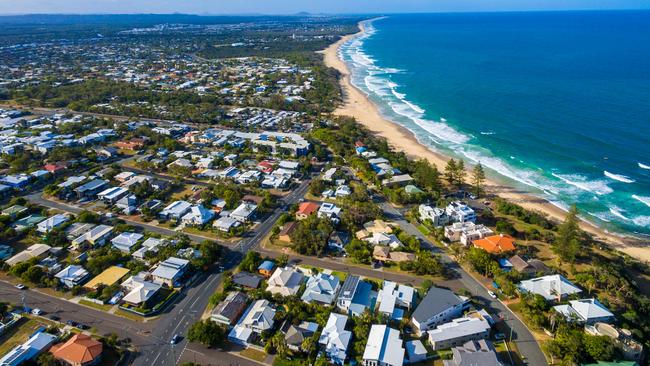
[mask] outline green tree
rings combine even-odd
[[[557,238],[554,243],[553,248],[555,252],[561,260],[570,263],[574,263],[577,256],[581,248],[580,229],[578,219],[578,211],[576,206],[573,204],[563,223],[558,228]]]
[[[445,179],[450,186],[454,186],[456,183],[456,177],[457,165],[455,160],[454,159],[450,159],[447,163],[445,167],[445,170],[444,175]]]
[[[327,247],[327,241],[333,229],[332,225],[329,219],[325,218],[320,218],[315,215],[310,215],[309,217],[303,220],[299,221],[297,227],[290,235],[293,245],[293,249],[302,254],[319,256],[324,254]]]
[[[206,319],[207,320],[195,322],[189,329],[187,336],[189,341],[194,342],[198,342],[212,348],[221,348],[225,343],[226,337],[226,333],[225,329],[213,321]]]
[[[586,353],[592,358],[597,361],[610,361],[614,359],[615,353],[615,347],[610,337],[604,336],[595,336],[587,334],[583,334],[583,342]]]
[[[36,362],[37,366],[58,366],[59,364],[57,360],[55,358],[52,353],[47,352],[43,352],[45,353],[40,354],[37,359]]]
[[[480,162],[476,164],[472,171],[472,182],[474,194],[478,197],[482,196],[484,185],[485,179],[486,179],[484,170]]]

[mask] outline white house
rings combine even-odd
[[[378,245],[391,247],[393,249],[397,249],[403,245],[401,241],[393,234],[383,233],[379,233],[378,232],[371,234],[373,235],[368,238],[364,240],[374,246]]]
[[[274,319],[276,311],[271,306],[268,300],[258,300],[251,304],[238,322],[229,333],[228,338],[231,342],[240,344],[247,345],[250,338],[253,333],[260,334],[264,331],[272,328],[274,324]]]
[[[488,321],[481,317],[465,317],[454,319],[450,322],[439,325],[434,329],[428,331],[428,338],[434,350],[439,350],[459,346],[469,341],[475,340],[486,339],[489,335],[491,327]]]
[[[160,284],[148,281],[140,276],[131,276],[121,284],[122,288],[128,293],[121,299],[130,304],[136,305],[138,306],[147,302],[159,291],[162,286]]]
[[[521,281],[518,287],[521,292],[528,293],[538,294],[545,298],[548,301],[558,301],[570,295],[582,292],[582,290],[573,284],[561,275],[557,274],[555,275],[550,275]]]
[[[279,268],[279,266],[269,278],[267,290],[273,294],[277,293],[283,296],[297,295],[304,278],[304,274],[290,267]]]
[[[70,265],[65,268],[56,274],[55,277],[65,286],[69,288],[83,284],[89,276],[89,272],[85,270],[82,266],[76,265]]]
[[[174,257],[170,257],[158,265],[155,270],[151,273],[156,283],[166,284],[172,288],[182,276],[187,268],[189,261],[187,260]]]
[[[38,223],[37,227],[37,231],[41,233],[45,234],[59,227],[68,221],[69,221],[69,216],[62,214],[57,214],[50,217],[45,220]]]
[[[111,240],[112,246],[121,251],[126,253],[130,253],[131,249],[136,245],[139,240],[143,238],[142,234],[130,232],[125,232],[120,234]]]
[[[191,207],[190,211],[183,216],[181,221],[186,225],[194,225],[201,226],[208,223],[215,215],[213,211],[206,208],[200,204]]]
[[[306,288],[301,298],[304,301],[309,303],[313,301],[326,305],[330,305],[336,297],[340,288],[340,282],[339,278],[330,274],[318,273],[317,275],[309,277],[306,286]]]
[[[189,211],[192,205],[188,202],[180,200],[181,201],[176,201],[172,203],[163,209],[158,215],[166,219],[173,219],[178,220]]]
[[[405,350],[402,345],[399,330],[393,329],[385,325],[372,325],[364,352],[363,357],[363,362],[364,366],[403,366]]]
[[[347,358],[347,350],[352,334],[350,331],[345,330],[345,328],[348,318],[347,316],[331,312],[327,322],[319,338],[319,343],[323,348],[326,355],[331,363],[342,366]]]
[[[445,209],[446,213],[449,217],[451,221],[460,222],[475,222],[476,218],[476,215],[474,210],[464,203],[460,201],[454,201],[449,204]]]
[[[242,223],[250,221],[257,209],[257,205],[250,203],[244,202],[239,205],[236,209],[231,212],[229,216],[234,219]]]
[[[378,311],[393,318],[397,319],[401,318],[401,313],[398,317],[395,311],[396,305],[410,310],[414,303],[415,299],[415,289],[412,287],[385,280],[383,286],[378,295],[377,302],[379,305]]]
[[[430,205],[421,204],[418,209],[421,222],[422,221],[431,220],[434,226],[438,227],[446,225],[449,221],[449,218],[444,210],[440,208],[429,206]]]
[[[233,218],[229,217],[220,217],[220,218],[214,221],[213,224],[214,227],[221,231],[226,232],[241,225],[241,222]]]
[[[457,222],[445,227],[445,231],[444,234],[447,239],[452,242],[460,241],[464,245],[470,245],[472,241],[484,238],[493,234],[493,231],[487,227],[481,224],[476,224],[472,222]]]
[[[324,218],[324,217],[328,218],[333,221],[337,221],[339,220],[339,216],[341,212],[341,209],[334,204],[329,202],[325,202],[323,203],[322,203],[317,213],[318,217]]]
[[[604,305],[594,298],[590,299],[585,299],[568,301],[570,304],[553,306],[554,310],[561,314],[569,321],[576,321],[580,323],[593,324],[598,322],[607,323],[614,320],[614,314],[609,311]]]
[[[413,313],[411,319],[417,333],[420,334],[438,325],[449,321],[462,315],[463,311],[469,306],[469,299],[457,295],[450,290],[436,287],[431,287],[426,295],[422,300]]]

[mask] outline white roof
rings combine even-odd
[[[330,274],[319,273],[315,276],[311,276],[308,280],[305,291],[300,299],[307,302],[315,301],[326,304],[331,304],[336,296],[340,286],[340,282],[339,278]]]
[[[159,284],[144,280],[143,278],[136,276],[132,276],[122,283],[123,287],[130,289],[129,293],[123,297],[123,300],[133,304],[139,304],[145,302],[155,295],[157,291],[161,288],[161,285]]]
[[[76,265],[70,265],[65,268],[56,274],[55,277],[63,281],[67,280],[71,280],[73,281],[77,279],[85,277],[88,273],[82,266]]]
[[[111,243],[119,249],[129,249],[135,245],[143,236],[142,234],[129,232],[125,232],[120,234],[116,237],[111,240]]]
[[[34,357],[51,345],[58,337],[45,332],[38,332],[30,337],[26,342],[14,348],[8,353],[0,359],[0,365],[16,366],[20,364],[24,361],[28,360]]]
[[[583,291],[561,275],[557,274],[555,275],[550,275],[531,279],[520,282],[519,287],[522,291],[541,295],[546,299],[550,301],[557,300],[559,297],[579,293]]]
[[[330,357],[335,357],[341,360],[346,359],[346,353],[351,337],[351,332],[344,329],[348,319],[347,316],[335,313],[331,313],[319,339],[319,344],[324,345],[327,353]]]
[[[69,217],[63,214],[57,214],[50,217],[45,220],[38,223],[37,228],[38,232],[48,232],[53,229],[68,221]]]
[[[168,280],[173,280],[185,267],[190,262],[187,260],[174,257],[171,257],[160,263],[156,269],[152,273],[153,276],[161,278]]]
[[[279,268],[279,266],[269,278],[267,290],[272,293],[279,293],[284,296],[295,295],[299,290],[304,278],[304,275],[290,267]]]
[[[482,318],[468,317],[454,319],[450,322],[439,325],[437,328],[429,331],[429,340],[432,342],[437,342],[471,335],[489,331],[490,327],[489,322]]]
[[[592,319],[606,318],[614,316],[607,308],[594,298],[590,299],[570,300],[568,305],[558,305],[553,308],[568,318],[571,318],[575,316],[581,321],[588,321]]]
[[[382,364],[397,366],[399,366],[403,364],[405,350],[402,346],[402,341],[398,330],[390,328],[385,325],[372,325],[366,346],[363,356],[363,360],[378,360]]]
[[[261,330],[265,330],[270,329],[273,325],[276,311],[270,305],[269,301],[261,299],[255,302],[249,307],[238,324],[238,325],[249,328]]]

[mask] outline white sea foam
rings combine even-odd
[[[590,181],[585,177],[577,174],[561,175],[563,174],[552,173],[553,176],[559,179],[565,183],[578,188],[582,190],[597,194],[598,195],[605,195],[613,192],[613,189],[606,185],[608,184],[601,180],[594,180]]]
[[[599,213],[587,212],[588,214],[601,220],[601,221],[608,222],[608,223],[612,221],[607,218],[607,214],[605,213]]]
[[[650,216],[637,216],[632,219],[632,221],[635,225],[643,227],[650,227]]]
[[[638,165],[641,169],[650,170],[650,166],[639,162]]]
[[[624,175],[617,174],[611,173],[607,171],[604,171],[604,175],[614,180],[625,183],[632,183],[636,181]]]
[[[630,219],[623,214],[621,209],[615,206],[609,208],[610,213],[617,217],[627,221],[630,221]]]
[[[633,198],[643,203],[647,206],[650,207],[650,197],[640,196],[633,194],[632,197]]]

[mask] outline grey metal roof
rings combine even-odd
[[[435,287],[431,287],[428,293],[422,300],[411,317],[421,323],[422,323],[429,319],[433,316],[447,309],[460,304],[464,301],[450,290]]]

